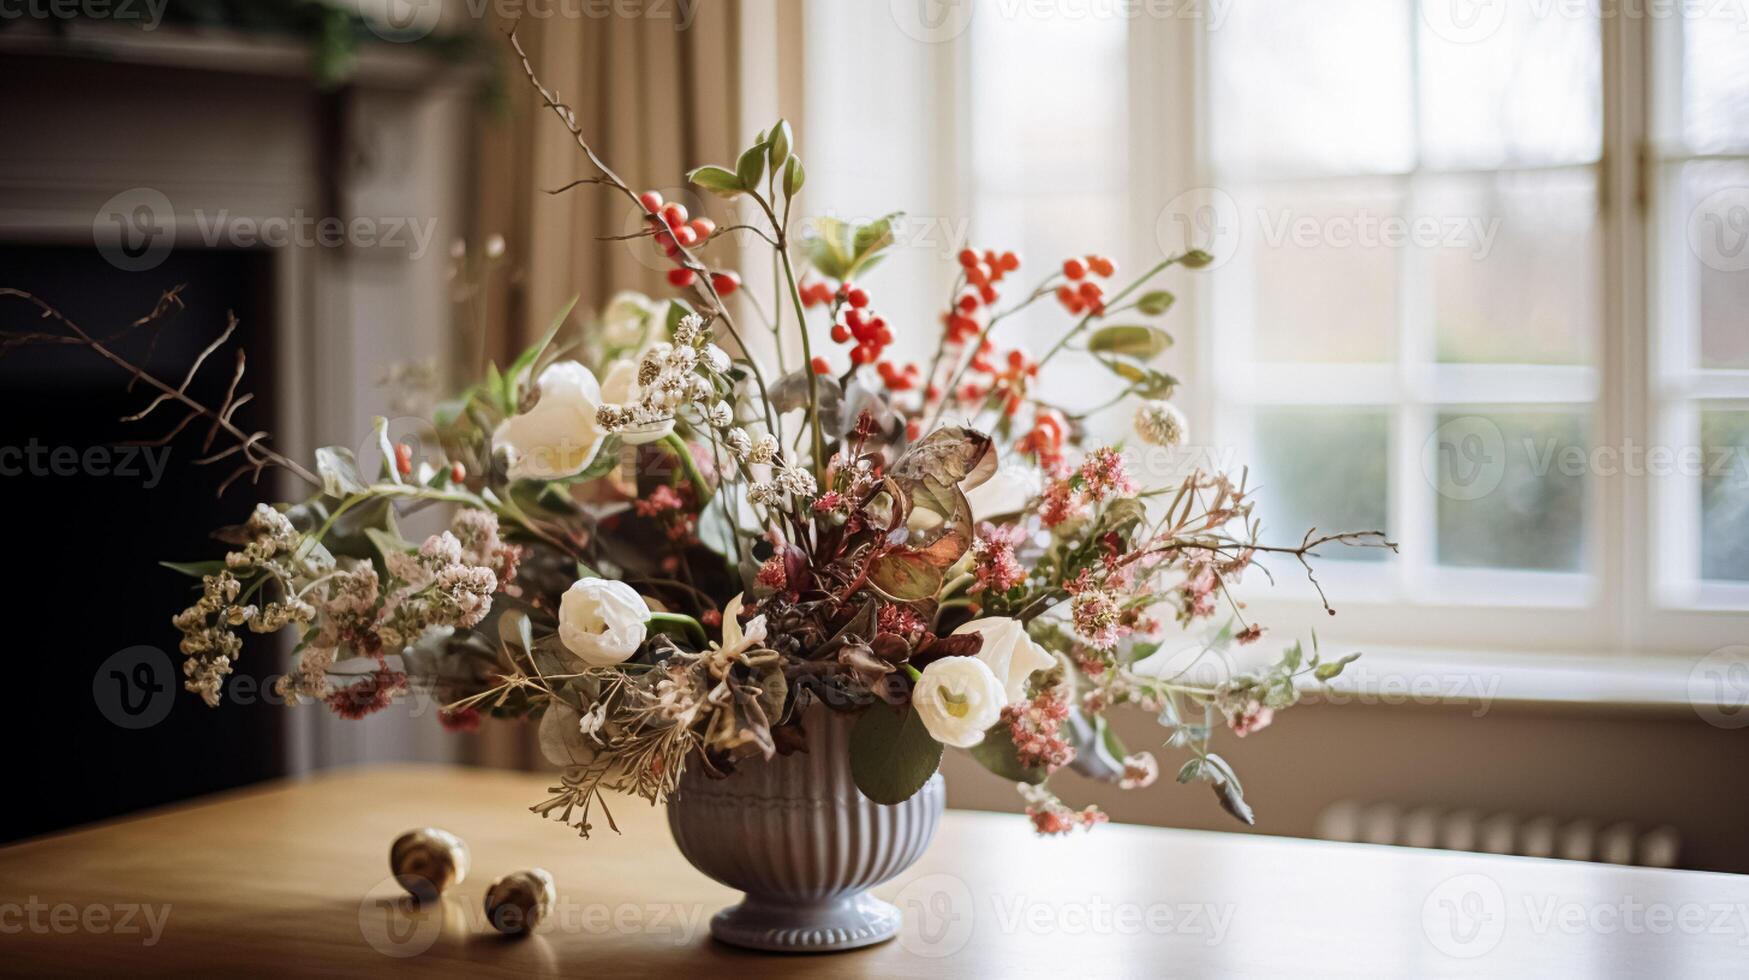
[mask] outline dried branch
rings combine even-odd
[[[199,418],[209,423],[201,451],[209,452],[220,431],[236,440],[236,445],[196,460],[203,465],[240,456],[240,463],[219,486],[219,494],[245,474],[256,484],[264,470],[274,466],[283,467],[318,488],[322,480],[303,465],[265,445],[270,435],[264,431],[246,432],[231,421],[236,411],[254,397],[251,393],[238,394],[245,369],[245,354],[239,350],[224,400],[215,410],[187,393],[204,362],[234,335],[239,320],[231,313],[224,331],[198,354],[177,386],[172,386],[114,351],[109,344],[137,328],[154,324],[169,312],[182,308],[180,293],[184,287],[178,286],[163,293],[152,311],[111,336],[99,339],[45,301],[22,289],[0,287],[0,297],[16,297],[38,308],[39,318],[56,322],[69,333],[9,331],[0,339],[0,356],[27,345],[78,344],[88,348],[130,374],[129,390],[142,383],[158,392],[142,411],[121,417],[126,422],[142,421],[167,403],[180,406],[186,413],[162,436],[139,443],[148,446],[164,446]]]

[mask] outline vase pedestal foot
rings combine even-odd
[[[898,933],[901,915],[897,907],[864,892],[825,902],[799,905],[769,901],[748,895],[741,903],[716,913],[711,922],[711,933],[717,940],[740,947],[777,952],[823,952],[853,949],[886,941]]]

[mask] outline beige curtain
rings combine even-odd
[[[737,149],[786,110],[799,116],[800,0],[665,0],[643,3],[620,1],[609,9],[641,15],[525,17],[516,32],[542,83],[575,111],[580,126],[599,155],[634,189],[657,188],[670,198],[682,188],[684,170],[703,162],[733,163]],[[543,106],[501,35],[510,25],[499,23],[493,40],[503,46],[507,111],[484,121],[477,150],[474,242],[497,233],[506,239],[506,257],[484,281],[482,300],[459,359],[464,372],[476,371],[485,357],[502,364],[539,335],[572,294],[580,297],[573,324],[581,328],[612,293],[625,288],[666,296],[665,267],[649,246],[597,240],[637,230],[635,213],[616,191],[584,184],[558,195],[546,193],[595,172],[561,121]],[[470,760],[489,765],[528,767],[540,764],[528,727],[484,725]]]

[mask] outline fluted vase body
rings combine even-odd
[[[895,805],[879,805],[864,797],[852,781],[848,753],[849,733],[857,717],[815,707],[805,719],[806,751],[743,764],[727,778],[712,778],[691,766],[668,801],[669,827],[682,854],[705,875],[745,893],[743,902],[715,914],[710,927],[715,938],[734,945],[764,950],[810,952],[852,949],[890,939],[899,928],[900,910],[868,893],[868,889],[894,878],[920,858],[937,830],[944,805],[944,782],[937,772],[914,797]]]

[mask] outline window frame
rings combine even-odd
[[[1405,582],[1402,560],[1392,572],[1327,562],[1318,566],[1319,581],[1344,616],[1329,619],[1296,564],[1276,562],[1276,583],[1264,589],[1248,582],[1243,595],[1254,617],[1284,631],[1318,628],[1342,642],[1603,655],[1693,655],[1736,642],[1749,632],[1749,584],[1684,593],[1677,570],[1691,558],[1670,544],[1683,507],[1698,508],[1698,485],[1688,479],[1590,475],[1585,512],[1589,572],[1572,575],[1422,567],[1424,573]],[[1700,371],[1677,359],[1688,350],[1699,320],[1669,308],[1665,265],[1681,260],[1684,249],[1660,249],[1657,236],[1681,201],[1656,177],[1671,158],[1654,144],[1654,81],[1677,70],[1669,45],[1681,36],[1665,18],[1617,15],[1601,18],[1603,146],[1595,166],[1599,188],[1601,314],[1591,367],[1557,369],[1566,397],[1589,388],[1590,437],[1597,446],[1697,445],[1698,433],[1684,417],[1688,391],[1727,391],[1749,403],[1749,372]],[[1206,23],[1194,18],[1134,18],[1130,48],[1132,92],[1166,93],[1160,101],[1132,97],[1131,193],[1138,210],[1157,214],[1180,189],[1215,186],[1208,120],[1209,53]],[[1457,398],[1452,385],[1430,385],[1413,370],[1372,378],[1367,400],[1392,411],[1390,512],[1395,535],[1412,546],[1431,525],[1432,494],[1422,483],[1417,450],[1439,405],[1542,402],[1483,380],[1472,397]],[[1182,338],[1177,363],[1190,377],[1185,408],[1216,445],[1246,445],[1243,420],[1251,407],[1235,396],[1232,366],[1206,290],[1191,282],[1181,295],[1193,336]],[[1131,230],[1139,254],[1160,248],[1150,227]],[[1500,374],[1489,365],[1447,365],[1439,374]],[[1410,360],[1401,356],[1381,366],[1386,375]],[[1420,17],[1416,2],[1407,0],[1409,16]],[[1472,587],[1492,579],[1492,594]]]

